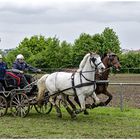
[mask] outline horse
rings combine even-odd
[[[108,78],[110,71],[110,67],[112,67],[116,69],[116,71],[119,71],[121,67],[118,56],[114,53],[110,52],[112,53],[104,54],[101,59],[106,68],[106,70],[103,70],[105,71],[101,74],[99,75],[96,71],[95,78],[97,80],[108,80]],[[100,104],[96,105],[93,103],[92,105],[88,104],[86,105],[88,109],[89,108],[93,108],[99,106],[107,106],[112,99],[113,97],[111,93],[107,90],[108,86],[108,83],[98,83],[97,81],[96,86],[96,87],[95,91],[96,95],[103,94],[109,97],[108,98],[105,102],[100,102]],[[74,110],[76,110],[76,106],[73,103],[69,98],[69,96],[67,96],[67,100],[70,105],[73,109]],[[76,95],[74,98],[74,99],[76,102],[77,103],[80,105],[78,99]],[[88,112],[86,111],[84,111],[84,114],[88,114]]]
[[[95,104],[99,104],[100,102],[99,98],[96,96],[95,91],[96,87],[95,78],[95,71],[98,70],[100,74],[105,68],[104,64],[103,64],[99,55],[95,53],[89,53],[85,55],[79,66],[79,68],[75,73],[59,72],[55,72],[51,74],[47,74],[40,78],[37,83],[38,90],[37,101],[38,103],[42,101],[44,97],[44,95],[47,91],[49,98],[50,96],[49,100],[53,105],[55,107],[58,117],[62,117],[61,111],[60,109],[55,102],[56,95],[57,96],[61,94],[63,99],[64,106],[68,112],[71,116],[73,118],[75,117],[75,113],[77,114],[84,111],[86,109],[85,104],[85,99],[87,96],[91,96],[95,100]],[[80,108],[78,111],[78,108],[75,112],[71,111],[67,104],[66,99],[67,94],[69,96],[77,96],[80,104]]]

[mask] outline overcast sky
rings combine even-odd
[[[126,49],[134,49],[132,50],[140,49],[140,1],[106,1],[82,0],[0,0],[0,36],[1,40],[0,45],[0,49],[5,49],[14,48],[26,37],[30,37],[34,35],[42,35],[46,37],[54,37],[54,36],[58,37],[61,41],[65,40],[69,42],[73,43],[75,39],[79,37],[80,34],[84,32],[93,35],[96,33],[101,33],[107,27],[113,28],[113,29],[119,37],[121,44],[121,48]]]

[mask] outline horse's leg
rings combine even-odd
[[[62,94],[64,95],[62,95],[62,100],[63,102],[62,103],[64,107],[65,107],[67,111],[71,116],[71,118],[75,118],[76,116],[76,115],[69,107],[66,100],[67,100],[67,95]]]
[[[81,94],[81,95],[78,96],[79,102],[80,102],[80,106],[81,108],[76,110],[75,113],[78,114],[86,110],[85,103],[85,96]]]
[[[76,111],[76,107],[73,103],[69,98],[69,96],[67,96],[67,100],[70,105],[74,111]],[[76,102],[79,106],[80,107],[81,107],[80,104],[79,100],[77,96],[74,96],[75,103]],[[85,110],[84,113],[86,115],[88,115],[89,114],[87,110]]]
[[[78,107],[81,107],[78,97],[79,96],[75,96],[74,98],[75,102],[80,106]],[[85,109],[84,112],[85,115],[89,115],[88,111]]]
[[[57,113],[57,116],[61,118],[62,118],[62,114],[60,108],[56,105],[55,101],[56,103],[56,95],[54,96],[50,96],[49,101],[55,108]]]
[[[76,110],[76,107],[71,100],[70,100],[68,95],[67,94],[66,98],[68,102],[74,111]],[[74,99],[75,101],[75,96]]]
[[[112,99],[113,97],[106,89],[104,93],[103,91],[103,94],[107,95],[109,98],[104,102],[102,106],[106,106]]]
[[[39,106],[43,106],[42,105],[44,99],[45,93],[45,89],[41,88],[39,88],[37,98],[36,99]]]
[[[97,105],[101,102],[100,101],[95,92],[93,92],[92,97],[95,101],[95,105]]]

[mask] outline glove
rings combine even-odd
[[[21,71],[19,72],[22,74],[25,72]]]

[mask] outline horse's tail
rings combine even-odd
[[[44,98],[45,92],[47,92],[47,89],[45,83],[46,80],[49,75],[50,74],[46,74],[44,75],[38,80],[37,84],[38,90],[37,101],[42,101]]]

